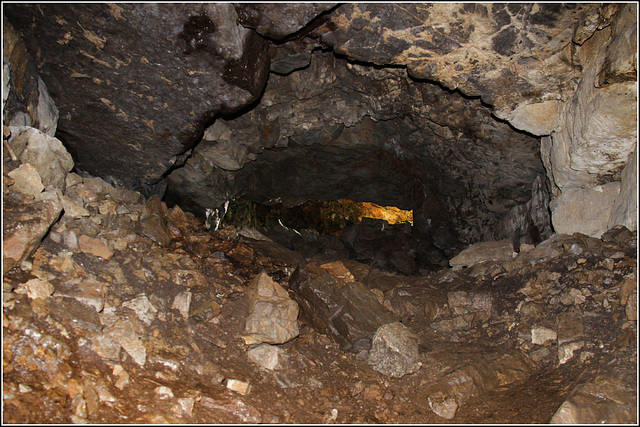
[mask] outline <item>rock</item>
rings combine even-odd
[[[287,292],[264,272],[262,272],[253,278],[248,286],[247,295],[249,302],[249,313],[245,325],[245,343],[250,344],[266,343],[273,344],[282,344],[298,336],[299,332],[297,321],[299,309],[297,303],[290,298]]]
[[[43,299],[48,297],[53,294],[55,289],[53,285],[47,281],[45,281],[38,279],[32,279],[21,285],[14,291],[17,293],[26,293],[30,299],[36,299],[38,298]]]
[[[215,411],[223,411],[231,414],[239,418],[244,423],[248,423],[257,424],[262,422],[262,416],[258,410],[253,407],[248,405],[239,399],[235,400],[215,400],[207,396],[203,396],[198,403],[205,408],[211,409]]]
[[[627,320],[632,321],[637,321],[637,303],[638,295],[637,290],[631,294],[625,307],[625,313]]]
[[[155,315],[158,311],[150,302],[146,295],[141,295],[136,298],[122,303],[122,308],[127,308],[133,310],[141,321],[147,325],[151,324],[155,318]]]
[[[204,288],[209,286],[208,282],[204,275],[198,271],[194,270],[176,269],[171,271],[170,276],[172,281],[175,285],[182,286],[190,288]]]
[[[59,195],[50,190],[40,194],[41,198],[33,201],[26,202],[21,197],[3,193],[3,240],[2,244],[3,256],[3,274],[22,262],[34,252],[50,227],[59,216],[62,208]]]
[[[559,346],[563,344],[581,339],[584,337],[582,315],[575,312],[565,312],[557,316],[557,338]]]
[[[458,408],[458,405],[456,401],[453,397],[446,396],[443,392],[436,392],[428,397],[428,402],[430,407],[435,414],[445,419],[450,420],[454,418]]]
[[[416,373],[422,365],[419,359],[417,336],[401,323],[397,322],[390,324],[384,325],[379,328],[373,338],[371,349],[369,353],[368,363],[377,371],[385,375],[396,378],[400,378],[408,374]]]
[[[359,282],[354,282],[342,285],[323,269],[312,264],[299,266],[290,278],[289,285],[295,292],[294,296],[300,305],[303,319],[318,332],[330,336],[340,344],[341,349],[351,351],[356,353],[362,350],[370,350],[371,342],[377,330],[383,325],[400,320],[379,302],[374,293]]]
[[[143,215],[139,221],[135,225],[135,229],[136,233],[149,238],[158,244],[165,247],[171,244],[172,240],[172,236],[165,219],[157,214],[150,214],[146,215]]]
[[[557,333],[553,330],[547,328],[541,327],[531,329],[531,343],[539,345],[544,345],[546,342],[556,340],[557,338]]]
[[[257,365],[269,370],[274,370],[282,367],[283,360],[286,359],[286,353],[278,347],[267,344],[260,344],[260,345],[248,351],[247,355],[250,360]]]
[[[85,235],[81,235],[78,239],[78,246],[81,251],[95,256],[100,257],[106,260],[110,259],[113,255],[113,251],[99,238],[93,238]]]
[[[9,172],[8,176],[14,180],[13,189],[14,189],[26,195],[34,196],[40,193],[44,190],[44,187],[37,171],[30,164],[26,163],[19,166],[19,167]]]
[[[235,392],[242,395],[245,395],[249,393],[251,387],[250,383],[234,379],[227,379],[226,384],[226,388]]]
[[[585,344],[584,341],[577,341],[575,342],[571,342],[558,345],[558,362],[560,366],[573,358],[574,352],[584,347]]]
[[[637,146],[629,156],[627,163],[622,172],[621,179],[621,186],[620,191],[614,202],[608,224],[609,230],[616,225],[624,225],[630,230],[637,230],[637,183],[638,179],[637,170]]]
[[[336,6],[338,3],[326,3],[320,4],[308,3],[306,4],[280,4],[276,5],[256,4],[236,4],[235,8],[239,18],[239,22],[248,27],[253,28],[259,33],[270,38],[281,39],[300,30],[318,15]]]
[[[494,241],[477,243],[470,246],[451,259],[450,258],[449,264],[453,267],[468,267],[481,262],[488,261],[503,261],[513,258],[514,254],[513,244],[511,240],[503,240],[499,241]]]
[[[159,386],[154,389],[154,393],[158,396],[158,398],[162,400],[165,399],[173,399],[174,395],[172,391],[169,387],[163,386]]]
[[[53,189],[64,190],[65,186],[65,180],[67,173],[73,168],[74,163],[70,155],[59,140],[44,133],[35,128],[25,127],[19,127],[17,128],[12,128],[12,137],[9,142],[15,154],[23,164],[28,163],[36,169],[46,189]]]
[[[12,126],[32,126],[51,136],[55,135],[59,113],[44,83],[37,72],[35,61],[28,52],[27,48],[21,38],[10,23],[3,18],[3,85],[4,89],[3,106],[3,122]]]
[[[189,313],[192,295],[190,291],[183,291],[176,296],[172,304],[171,309],[177,309],[180,313],[185,319],[189,318]]]
[[[341,260],[323,264],[319,266],[332,275],[339,283],[346,284],[355,281],[355,279],[353,275]]]
[[[558,233],[571,234],[578,232],[599,238],[607,229],[613,204],[620,191],[620,184],[616,182],[585,189],[567,189],[558,197],[553,200],[550,205],[554,230]]]
[[[116,342],[130,355],[134,362],[141,366],[144,366],[146,361],[146,349],[136,333],[136,326],[131,320],[127,319],[128,320],[118,320],[115,325],[114,325],[103,332]]]
[[[71,198],[66,196],[62,196],[62,202],[63,208],[65,212],[65,216],[72,218],[86,217],[90,215],[89,211],[82,206],[82,204],[77,202]]]
[[[549,422],[551,424],[602,424],[606,423],[619,424],[634,424],[637,420],[637,399],[635,391],[631,389],[619,379],[599,374],[593,381],[581,384],[574,388],[568,399],[562,403]]]
[[[47,298],[47,306],[52,314],[57,318],[62,320],[66,324],[70,325],[74,328],[90,331],[99,332],[102,330],[102,323],[100,318],[94,308],[86,305],[72,298],[63,297]]]
[[[114,361],[118,361],[120,357],[121,346],[107,334],[100,334],[91,338],[91,349],[97,353],[100,357]]]
[[[83,281],[75,284],[72,288],[62,287],[56,290],[56,296],[60,296],[73,298],[82,303],[92,307],[99,313],[104,309],[104,297],[106,290],[106,284],[101,282],[91,281]],[[64,285],[70,285],[72,282],[68,282]]]

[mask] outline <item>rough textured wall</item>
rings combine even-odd
[[[231,4],[141,4],[13,4],[4,6],[5,14],[22,36],[60,110],[58,134],[74,157],[79,169],[148,193],[159,190],[163,174],[188,147],[194,144],[203,130],[203,125],[220,111],[233,112],[255,100],[263,88],[269,65],[267,43],[256,33],[237,24],[235,10]]]
[[[456,237],[467,243],[491,237],[493,226],[515,206],[531,200],[533,181],[544,173],[538,153],[539,141],[495,120],[489,108],[437,85],[413,80],[403,69],[375,68],[336,58],[329,52],[314,51],[308,67],[285,76],[272,75],[259,105],[250,112],[231,120],[219,119],[205,131],[204,138],[183,167],[168,175],[168,196],[195,206],[218,206],[230,198],[241,197],[267,204],[278,202],[291,206],[310,200],[334,200],[345,198],[415,209],[417,226],[432,234],[443,234],[450,244]],[[545,223],[534,216],[538,227],[547,230]],[[518,227],[512,227],[506,234],[513,235]]]

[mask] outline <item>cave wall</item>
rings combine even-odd
[[[162,193],[168,172],[169,194],[196,209],[214,207],[236,195],[266,200],[283,198],[294,204],[321,193],[312,186],[303,194],[293,193],[295,181],[280,185],[282,176],[270,174],[270,158],[308,171],[315,155],[327,162],[327,170],[313,170],[328,181],[342,166],[354,171],[354,181],[339,182],[334,188],[340,195],[363,191],[358,198],[418,208],[430,199],[424,210],[450,224],[462,242],[512,237],[524,241],[535,235],[526,230],[549,230],[541,167],[530,156],[539,150],[552,198],[551,207],[554,231],[597,233],[619,223],[637,229],[637,44],[637,5],[633,4],[374,4],[237,4],[93,4],[89,5],[15,4],[3,6],[3,81],[8,74],[17,88],[7,93],[4,123],[29,124],[57,134],[74,157],[76,168],[149,194]],[[507,132],[508,125],[490,119],[490,115],[506,120],[511,126],[543,138],[539,148],[530,136]],[[590,226],[584,213],[611,200]],[[50,104],[45,86],[61,112],[33,113]],[[354,154],[351,162],[340,163],[342,149]],[[383,171],[388,179],[375,181],[372,173]]]

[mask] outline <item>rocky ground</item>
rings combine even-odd
[[[74,174],[53,141],[39,133],[11,127],[11,140],[3,152],[3,423],[369,423],[633,423],[637,422],[637,235],[620,226],[597,239],[582,235],[555,235],[536,246],[521,245],[516,255],[509,242],[472,246],[450,262],[453,266],[412,276],[394,274],[348,259],[306,258],[265,238],[254,230],[229,227],[209,233],[200,220],[176,207],[169,209],[156,197],[146,200],[140,194],[111,186],[99,178]],[[29,132],[23,145],[17,137]]]

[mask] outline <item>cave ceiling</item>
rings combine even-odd
[[[544,175],[538,136],[547,135],[555,124],[558,106],[572,92],[579,68],[572,63],[572,38],[588,38],[596,28],[583,18],[598,8],[590,4],[379,4],[119,4],[11,4],[4,7],[5,17],[21,34],[60,112],[57,134],[73,156],[78,169],[150,195],[160,193],[194,211],[218,206],[228,199],[240,197],[263,203],[299,204],[305,201],[349,198],[412,209],[430,199],[440,211],[429,215],[449,216],[466,241],[482,238],[482,228],[494,224],[515,207],[531,199],[533,181]],[[598,25],[606,25],[606,16],[599,15]]]

